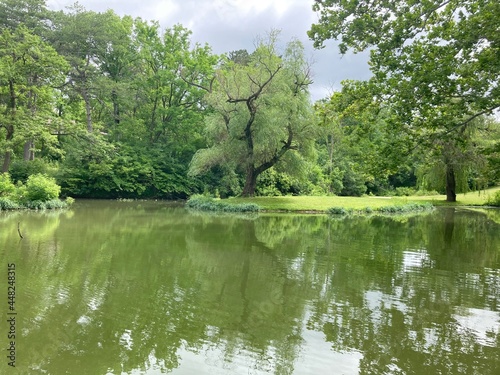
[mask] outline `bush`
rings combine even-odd
[[[186,204],[187,207],[192,209],[204,211],[232,212],[257,212],[261,209],[257,204],[251,203],[236,204],[232,204],[221,201],[216,200],[210,197],[205,196],[201,195],[195,195],[190,198]]]
[[[44,174],[48,173],[51,174],[56,170],[52,165],[52,167],[43,160],[41,159],[37,159],[28,161],[22,160],[17,160],[13,161],[9,169],[12,181],[16,182],[20,181],[25,184],[30,175],[39,174]]]
[[[417,212],[426,211],[434,209],[433,205],[429,203],[411,203],[404,205],[384,206],[377,209],[378,212],[383,213],[389,213],[391,214],[396,213],[400,213]]]
[[[46,203],[39,200],[34,200],[36,201],[28,201],[24,203],[24,207],[35,210],[43,210],[47,208],[46,205]]]
[[[0,197],[6,197],[10,196],[14,193],[15,193],[16,188],[14,184],[12,182],[9,174],[7,173],[1,173],[0,176]]]
[[[429,203],[408,203],[410,204],[400,205],[383,206],[375,209],[368,207],[359,210],[347,209],[343,207],[332,207],[327,209],[327,213],[331,215],[337,215],[342,216],[349,215],[354,213],[361,214],[371,214],[376,212],[383,214],[393,214],[415,212],[419,212],[431,210],[435,207]]]
[[[327,213],[331,215],[341,215],[343,216],[348,214],[349,212],[345,208],[341,207],[332,207],[327,209]]]
[[[415,194],[416,192],[416,190],[414,188],[410,187],[397,187],[394,192],[394,195],[397,196],[410,196]]]
[[[493,197],[489,197],[487,204],[491,206],[500,206],[500,190],[496,192]]]
[[[0,210],[13,210],[18,209],[20,208],[18,204],[13,201],[9,199],[4,197],[0,197]]]
[[[54,199],[43,203],[44,204],[46,209],[63,209],[69,207],[69,205],[67,201],[62,201],[58,199]]]
[[[55,179],[42,174],[36,174],[28,177],[26,184],[26,190],[24,198],[25,201],[37,201],[44,202],[52,200],[58,198],[61,190],[60,186],[56,184]]]

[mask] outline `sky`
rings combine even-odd
[[[258,36],[263,36],[272,29],[281,30],[281,41],[285,44],[294,38],[301,40],[305,47],[306,56],[312,63],[313,78],[314,82],[311,88],[311,98],[315,101],[326,97],[334,91],[340,90],[342,79],[366,79],[370,77],[367,54],[348,54],[341,56],[334,41],[327,42],[325,48],[316,51],[306,34],[312,24],[318,20],[317,16],[312,10],[313,0],[139,0],[80,0],[79,3],[87,9],[99,12],[111,9],[121,16],[128,15],[146,20],[156,20],[165,29],[179,23],[192,31],[192,42],[207,43],[212,47],[214,53],[218,54],[246,48],[250,53],[254,48],[254,42]],[[75,0],[47,0],[48,7],[55,10],[63,10],[68,6],[73,4]]]

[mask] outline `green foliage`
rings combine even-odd
[[[48,151],[53,151],[57,149],[56,138],[53,134],[53,129],[59,122],[54,112],[56,92],[55,87],[64,84],[68,64],[41,36],[35,35],[22,24],[12,30],[2,29],[0,36],[0,69],[2,73],[0,79],[0,122],[5,132],[0,132],[0,152],[4,155],[3,166],[3,171],[8,171],[11,159],[18,152],[34,153],[39,145],[43,145],[44,149]]]
[[[361,196],[365,193],[367,189],[364,176],[360,173],[353,170],[346,170],[343,177],[342,182],[342,189],[339,195],[344,196]]]
[[[15,210],[20,208],[20,206],[15,202],[8,198],[4,197],[0,197],[0,210]]]
[[[372,92],[390,111],[389,123],[397,137],[403,139],[402,148],[391,147],[402,155],[416,150],[426,160],[421,160],[421,175],[429,175],[424,184],[438,183],[447,192],[447,201],[455,201],[457,191],[466,191],[472,183],[475,189],[484,188],[486,165],[482,151],[471,137],[470,131],[482,117],[492,115],[500,106],[500,91],[498,85],[498,77],[500,70],[498,47],[500,40],[497,26],[500,22],[500,6],[498,1],[471,0],[442,2],[438,0],[419,2],[403,0],[396,3],[388,1],[375,4],[354,0],[315,1],[313,8],[320,13],[319,23],[312,25],[309,35],[319,48],[329,38],[340,40],[340,52],[344,53],[351,49],[357,52],[370,50],[370,66],[373,73],[371,85],[377,89]],[[432,189],[440,187],[427,185]]]
[[[331,207],[326,210],[327,213],[331,215],[340,215],[342,216],[350,214],[350,210],[346,209],[342,207]]]
[[[0,173],[0,197],[6,197],[10,196],[15,193],[16,188],[14,184],[12,182],[9,174],[7,173]]]
[[[68,208],[71,204],[69,200],[68,202],[68,198],[64,201],[63,201],[59,199],[53,199],[43,203],[46,209],[63,209]]]
[[[397,196],[409,196],[414,195],[416,194],[416,190],[414,188],[410,187],[397,187],[394,192],[394,195]]]
[[[230,212],[257,212],[261,209],[257,204],[251,203],[232,204],[230,203],[220,201],[213,198],[201,195],[194,195],[187,201],[186,206],[191,209],[203,211]]]
[[[55,179],[42,174],[34,174],[36,175],[29,176],[26,185],[25,198],[24,196],[25,201],[38,202],[44,202],[52,200],[58,198],[61,190],[60,186],[56,183]]]
[[[260,175],[257,181],[256,195],[261,196],[271,196],[294,195],[300,194],[301,190],[300,182],[296,179],[292,178],[289,174],[283,172],[279,172],[274,168],[270,168]]]
[[[50,12],[43,0],[0,0],[0,119],[0,162],[12,178],[0,177],[0,196],[21,204],[29,202],[28,176],[39,174],[55,176],[64,196],[103,198],[143,198],[184,199],[203,190],[224,197],[244,195],[280,196],[289,195],[410,195],[418,177],[421,188],[445,191],[445,170],[452,165],[458,192],[492,186],[500,181],[500,127],[495,118],[484,118],[498,103],[498,33],[492,33],[498,23],[498,5],[492,1],[464,0],[463,13],[457,2],[445,3],[436,11],[437,2],[382,2],[375,7],[353,0],[330,0],[315,3],[321,18],[310,34],[318,43],[328,38],[342,38],[341,51],[372,49],[371,64],[375,77],[368,82],[343,81],[342,90],[312,107],[309,99],[310,69],[301,43],[296,40],[282,46],[275,31],[257,40],[255,51],[237,50],[220,57],[212,53],[210,46],[191,43],[191,31],[179,24],[163,30],[159,23],[106,12],[87,11],[78,3],[60,12]]]
[[[28,160],[17,160],[13,161],[10,167],[9,172],[13,181],[16,182],[20,181],[25,184],[29,176],[35,174],[44,174],[51,175],[55,172],[55,168],[42,159]]]
[[[398,147],[388,147],[389,144],[398,142],[398,136],[388,126],[389,111],[381,104],[374,100],[373,88],[365,82],[351,81],[343,81],[342,91],[335,93],[327,100],[317,103],[315,108],[323,131],[322,138],[317,140],[318,156],[318,163],[321,167],[324,175],[324,183],[329,193],[347,196],[361,196],[367,192],[380,194],[384,190],[389,172],[395,168],[394,158],[390,157],[387,149],[392,150]]]
[[[408,203],[410,204],[400,205],[383,206],[376,209],[377,212],[384,213],[404,213],[417,212],[428,211],[434,209],[433,205],[429,203]]]
[[[108,198],[150,198],[183,199],[200,190],[197,181],[188,180],[186,176],[187,166],[179,161],[160,153],[155,149],[147,150],[141,147],[132,147],[122,144],[111,144],[102,139],[96,142],[90,140],[87,148],[75,148],[71,150],[61,166],[58,176],[64,195],[79,197]]]
[[[314,118],[309,99],[308,87],[311,83],[302,45],[297,41],[289,42],[284,51],[278,51],[277,32],[271,32],[266,40],[260,39],[255,50],[244,63],[227,58],[224,59],[213,81],[213,86],[205,99],[212,109],[205,120],[208,147],[197,151],[190,165],[190,172],[192,176],[203,174],[215,166],[242,174],[246,177],[242,194],[246,196],[254,196],[258,176],[275,165],[284,164],[289,168],[295,163],[300,162],[300,157],[289,157],[289,153],[305,155],[311,150],[310,145],[315,136]]]
[[[487,205],[494,206],[500,206],[500,190],[499,190],[491,197],[487,200]]]
[[[57,199],[60,192],[60,187],[56,184],[54,179],[42,174],[37,174],[29,176],[25,185],[18,181],[17,187],[11,182],[9,174],[3,172],[0,176],[0,210],[12,210],[25,208],[38,210],[51,209],[60,209],[69,207],[74,202],[74,198],[68,198],[64,201]]]
[[[34,200],[32,201],[28,201],[23,204],[23,206],[29,209],[34,210],[45,210],[46,208],[46,202],[43,202],[39,200]]]
[[[434,209],[433,205],[429,203],[407,203],[409,204],[392,205],[388,205],[375,208],[367,207],[361,210],[347,209],[343,207],[332,207],[327,209],[326,212],[330,215],[337,215],[342,216],[349,215],[354,213],[363,214],[370,214],[374,213],[389,214],[398,214],[407,213],[428,211]]]

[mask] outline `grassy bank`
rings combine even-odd
[[[456,203],[448,203],[444,195],[424,196],[394,197],[374,197],[370,196],[360,197],[318,196],[300,196],[268,197],[240,198],[232,198],[222,201],[234,204],[245,204],[252,203],[257,204],[263,211],[286,211],[295,212],[300,211],[321,212],[325,212],[332,207],[341,207],[347,210],[360,211],[364,211],[368,210],[379,211],[385,207],[398,206],[404,206],[414,203],[421,204],[426,203],[430,203],[435,206],[479,206],[486,205],[489,198],[493,196],[497,191],[500,191],[500,186],[480,192],[473,192],[465,194],[458,194]]]
[[[31,210],[59,209],[69,208],[73,204],[74,200],[73,198],[67,198],[66,200],[54,199],[47,201],[28,201],[20,203],[16,202],[4,197],[0,197],[0,211],[8,211],[28,209]]]

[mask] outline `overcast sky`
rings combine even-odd
[[[82,0],[78,2],[88,10],[101,11],[112,9],[118,14],[159,21],[164,29],[179,23],[191,30],[193,42],[208,43],[216,54],[242,49],[253,50],[255,38],[273,29],[281,30],[281,41],[285,43],[296,37],[304,43],[308,59],[313,60],[314,83],[311,89],[312,100],[317,100],[340,88],[340,82],[345,79],[367,79],[370,75],[367,62],[367,55],[340,55],[336,46],[333,42],[327,44],[327,48],[316,51],[305,33],[318,18],[312,10],[313,0],[139,0]],[[47,4],[51,9],[62,10],[76,1],[72,0],[48,0]]]

